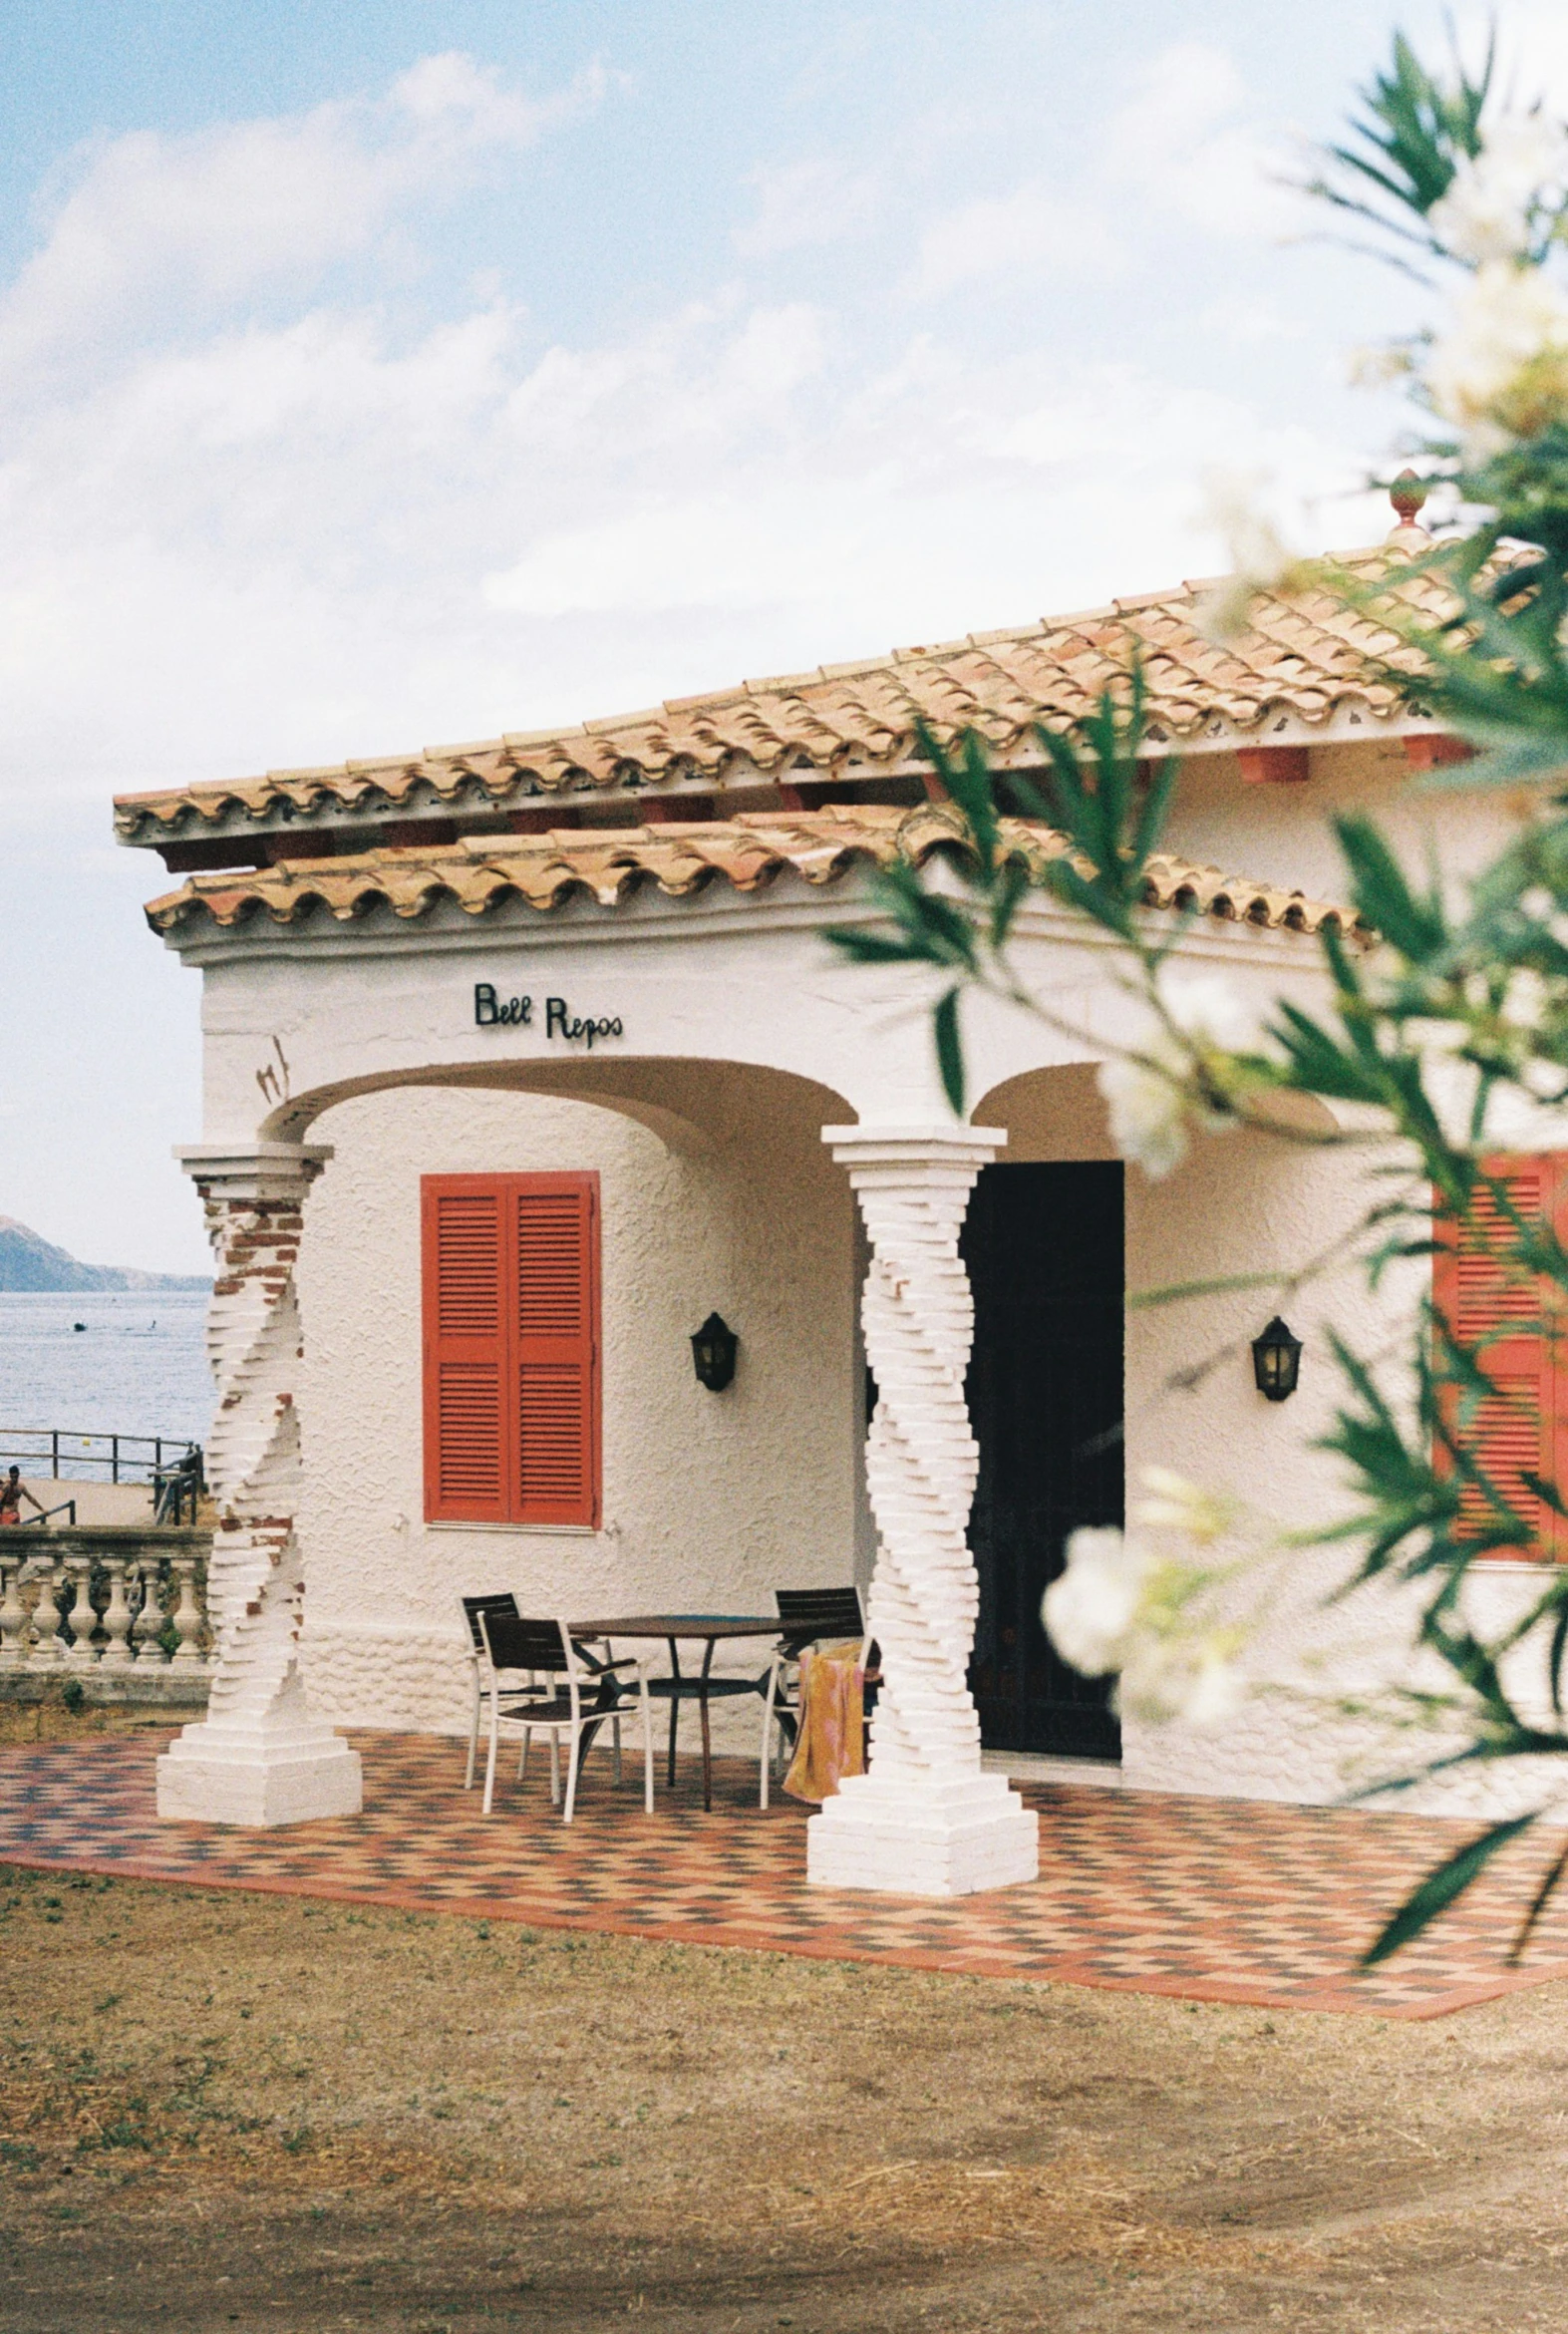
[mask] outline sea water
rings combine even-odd
[[[206,1293],[151,1291],[102,1293],[0,1293],[0,1448],[8,1448],[18,1430],[58,1430],[71,1436],[120,1434],[205,1443],[215,1403],[204,1347]],[[79,1470],[90,1480],[104,1480],[107,1470],[99,1466]],[[62,1450],[62,1474],[79,1473]]]

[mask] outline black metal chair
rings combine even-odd
[[[480,1625],[480,1615],[495,1612],[520,1618],[515,1596],[511,1592],[496,1592],[459,1598],[470,1640],[470,1661],[471,1685],[470,1723],[465,1789],[472,1788],[483,1700],[491,1678]],[[621,1781],[621,1721],[617,1714],[612,1721],[616,1782]],[[578,1650],[586,1668],[596,1673],[604,1664],[578,1639]],[[606,1658],[612,1649],[604,1647]]]
[[[768,1808],[776,1729],[786,1749],[796,1741],[799,1724],[799,1656],[812,1643],[861,1640],[860,1666],[865,1673],[864,1705],[867,1716],[874,1705],[879,1679],[874,1666],[875,1647],[866,1635],[858,1588],[852,1586],[797,1590],[776,1589],[782,1628],[766,1690],[761,1777],[761,1805]]]
[[[716,1701],[737,1697],[766,1696],[770,1686],[770,1672],[763,1672],[753,1677],[713,1676],[710,1669],[716,1645],[711,1641],[707,1644],[700,1673],[694,1674],[681,1672],[676,1641],[671,1640],[672,1673],[648,1678],[648,1691],[654,1699],[670,1702],[667,1779],[672,1790],[676,1780],[679,1711],[683,1702],[696,1701],[703,1710]]]
[[[547,1731],[551,1742],[551,1801],[557,1805],[560,1797],[559,1748],[562,1734],[568,1739],[564,1823],[572,1823],[578,1777],[593,1736],[603,1724],[619,1729],[618,1714],[630,1698],[629,1683],[617,1673],[634,1670],[643,1717],[646,1812],[653,1813],[653,1757],[651,1716],[646,1665],[634,1657],[600,1661],[573,1640],[565,1621],[530,1618],[505,1609],[503,1600],[484,1599],[477,1614],[489,1708],[489,1739],[482,1813],[491,1811],[499,1735],[504,1728],[522,1737],[517,1778],[521,1781],[532,1734]]]

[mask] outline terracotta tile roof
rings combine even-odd
[[[1174,744],[1217,732],[1246,743],[1282,710],[1314,728],[1349,705],[1382,722],[1407,708],[1388,671],[1418,672],[1418,660],[1386,625],[1349,611],[1322,586],[1257,601],[1248,631],[1223,646],[1208,640],[1200,624],[1203,604],[1218,584],[1189,582],[1170,592],[1120,600],[1093,611],[741,686],[563,730],[507,735],[486,742],[118,798],[117,830],[128,841],[229,822],[315,815],[324,809],[366,812],[506,804],[573,790],[714,782],[755,772],[771,784],[798,774],[876,776],[908,762],[920,718],[944,738],[976,726],[1003,759],[1027,747],[1036,722],[1062,729],[1091,710],[1103,689],[1124,677],[1135,644],[1144,658],[1154,733]],[[1343,562],[1367,579],[1393,569],[1399,588],[1435,615],[1440,587],[1427,577],[1403,576],[1409,553],[1386,545]]]
[[[580,894],[610,909],[646,882],[672,897],[687,897],[721,877],[743,892],[761,889],[787,868],[815,885],[831,884],[857,864],[924,863],[937,849],[968,850],[968,828],[952,806],[930,804],[914,809],[835,805],[815,812],[752,814],[709,824],[556,832],[536,836],[470,837],[431,848],[380,847],[351,856],[289,860],[260,870],[195,875],[146,909],[153,928],[167,934],[203,915],[225,927],[261,911],[283,924],[320,911],[345,922],[382,903],[400,917],[415,919],[446,899],[476,915],[512,897],[545,912]],[[1309,933],[1332,921],[1360,937],[1361,929],[1348,909],[1163,855],[1150,862],[1148,905]],[[1011,820],[1002,823],[1010,841],[1040,867],[1067,848],[1064,836],[1042,825]]]

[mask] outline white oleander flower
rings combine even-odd
[[[1190,1145],[1186,1119],[1187,1105],[1179,1068],[1172,1075],[1138,1061],[1114,1058],[1100,1065],[1097,1079],[1107,1108],[1111,1139],[1119,1155],[1134,1160],[1152,1179],[1161,1179],[1181,1164]]]
[[[1406,1046],[1419,1057],[1423,1076],[1434,1074],[1440,1076],[1450,1071],[1471,1041],[1471,1030],[1461,1018],[1411,1017],[1402,1026]]]
[[[1150,1562],[1149,1555],[1115,1527],[1081,1527],[1068,1536],[1065,1571],[1047,1588],[1042,1603],[1042,1620],[1060,1656],[1085,1676],[1099,1676],[1119,1667],[1125,1657]]]
[[[1535,1100],[1558,1105],[1563,1101],[1568,1080],[1568,1068],[1557,1062],[1538,1056],[1531,1056],[1522,1065],[1518,1074],[1520,1084]]]
[[[1177,1721],[1201,1730],[1220,1725],[1235,1714],[1246,1698],[1246,1683],[1234,1658],[1233,1633],[1216,1631],[1207,1638],[1188,1641],[1175,1637],[1150,1635],[1138,1638],[1129,1650],[1117,1680],[1116,1699],[1119,1712],[1157,1725]]]
[[[1539,113],[1500,115],[1488,126],[1480,154],[1459,164],[1449,187],[1428,213],[1428,224],[1435,237],[1455,256],[1478,266],[1519,257],[1527,251],[1535,237],[1538,213],[1561,207],[1568,170],[1568,132],[1560,122]]]
[[[1404,343],[1382,343],[1365,346],[1353,351],[1348,364],[1348,377],[1351,386],[1361,388],[1389,387],[1410,377],[1416,368],[1411,347]]]
[[[1208,521],[1225,540],[1231,571],[1223,584],[1195,611],[1198,628],[1213,644],[1223,646],[1247,628],[1253,601],[1262,593],[1289,590],[1307,579],[1308,564],[1288,546],[1272,519],[1258,506],[1257,494],[1262,482],[1257,477],[1214,472],[1207,483]]]
[[[1211,1649],[1201,1654],[1189,1682],[1179,1715],[1193,1728],[1204,1729],[1220,1725],[1235,1715],[1245,1699],[1245,1683],[1237,1664],[1219,1651]]]
[[[1222,1070],[1222,1057],[1249,1045],[1256,1035],[1253,1017],[1230,984],[1218,975],[1184,975],[1161,969],[1157,990],[1169,1023],[1149,1015],[1145,1033],[1129,1055],[1109,1059],[1098,1068],[1098,1083],[1107,1107],[1112,1139],[1122,1156],[1132,1159],[1157,1180],[1172,1171],[1186,1155],[1193,1123],[1215,1133],[1232,1123],[1227,1115],[1205,1105],[1190,1089],[1195,1059]]]
[[[1207,1546],[1224,1535],[1236,1522],[1237,1510],[1234,1500],[1192,1483],[1163,1466],[1145,1468],[1141,1479],[1150,1496],[1134,1508],[1134,1520],[1148,1528],[1177,1530],[1198,1544]]]
[[[1218,974],[1188,974],[1172,971],[1167,967],[1162,969],[1157,982],[1160,1001],[1172,1022],[1197,1048],[1227,1052],[1246,1048],[1256,1037],[1255,1013],[1228,980]]]
[[[1568,417],[1568,306],[1539,268],[1495,259],[1478,268],[1456,297],[1448,332],[1438,339],[1426,367],[1425,384],[1437,411],[1463,433],[1470,459],[1486,459]]]
[[[1116,1674],[1114,1705],[1124,1713],[1156,1724],[1178,1720],[1199,1728],[1220,1724],[1238,1709],[1247,1689],[1236,1659],[1247,1637],[1247,1625],[1213,1618],[1212,1591],[1235,1567],[1187,1564],[1159,1557],[1114,1527],[1085,1527],[1069,1535],[1065,1572],[1048,1588],[1042,1602],[1042,1620],[1060,1656],[1085,1676]],[[1165,1494],[1184,1518],[1196,1514],[1205,1527],[1217,1505],[1178,1478],[1168,1477]]]
[[[1510,974],[1498,1010],[1498,1018],[1508,1028],[1525,1035],[1535,1035],[1546,1025],[1551,1003],[1551,992],[1543,976],[1532,967],[1518,967]]]

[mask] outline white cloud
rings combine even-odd
[[[881,204],[881,186],[875,172],[851,169],[839,160],[818,157],[752,171],[748,181],[757,194],[756,216],[732,231],[732,244],[743,258],[765,258],[804,246],[825,245],[865,231],[875,220]]]
[[[694,487],[683,497],[646,494],[601,522],[544,536],[511,568],[484,580],[484,597],[491,607],[527,616],[717,608],[750,610],[777,607],[782,600],[806,605],[820,596],[824,567],[842,576],[846,561],[862,556],[865,545],[855,511],[864,495],[857,485],[831,497],[802,495],[799,486],[744,476],[718,494]]]
[[[1498,38],[1497,92],[1510,102],[1526,108],[1541,98],[1560,114],[1568,114],[1568,18],[1558,0],[1502,0],[1501,6],[1470,0],[1455,13],[1461,53],[1473,71],[1480,68],[1495,19]],[[1450,48],[1445,32],[1420,44],[1425,60],[1441,74],[1449,68]]]
[[[156,314],[158,328],[266,290],[310,284],[325,269],[368,248],[410,201],[437,202],[498,149],[526,147],[547,128],[597,100],[604,78],[591,72],[565,94],[537,103],[504,89],[493,74],[457,53],[426,58],[398,79],[380,100],[327,103],[293,116],[224,125],[177,139],[147,132],[121,137],[88,154],[74,185],[55,210],[42,248],[24,266],[0,303],[0,378],[21,391],[36,366],[83,344],[109,345]]]
[[[1249,346],[1281,341],[1301,341],[1308,337],[1309,326],[1303,316],[1286,313],[1269,300],[1227,293],[1207,303],[1196,315],[1197,327],[1205,334],[1232,345]]]
[[[61,787],[95,792],[365,754],[572,719],[737,678],[1037,615],[1213,564],[1197,530],[1194,481],[1206,465],[1238,460],[1323,492],[1339,478],[1334,451],[1305,433],[1269,429],[1235,396],[1175,394],[1136,365],[1084,369],[1040,348],[1002,364],[972,361],[949,342],[915,339],[888,364],[866,364],[816,310],[692,306],[633,337],[526,359],[518,317],[495,307],[396,343],[376,318],[325,312],[145,361],[33,423],[0,473],[0,657],[7,703],[0,786],[14,801]]]
[[[924,232],[911,288],[917,298],[935,299],[969,283],[992,281],[1016,282],[1109,274],[1121,264],[1121,253],[1103,220],[1089,206],[1033,180],[1004,197],[977,199],[940,215]]]
[[[1148,200],[1151,225],[1173,213],[1185,224],[1217,235],[1278,235],[1298,221],[1298,201],[1279,183],[1290,159],[1249,120],[1235,118],[1251,111],[1250,93],[1227,52],[1197,40],[1172,44],[1149,61],[1136,78],[1132,94],[1111,116],[1103,149],[1109,175],[1139,189]]]
[[[1332,385],[1314,403],[1249,343],[1215,361],[1200,334],[1261,335],[1247,254],[1226,238],[1258,146],[1236,78],[1165,64],[1131,92],[1103,161],[1104,122],[1082,125],[1091,165],[1075,184],[1043,174],[1025,135],[998,150],[1000,194],[935,215],[911,131],[872,128],[838,160],[788,164],[755,178],[756,214],[736,234],[747,282],[664,296],[610,258],[573,288],[570,332],[549,314],[528,235],[481,290],[458,226],[432,233],[453,187],[530,186],[515,158],[553,121],[593,102],[596,80],[537,107],[463,58],[432,58],[378,97],[184,137],[132,136],[77,157],[32,260],[0,295],[0,357],[11,377],[0,443],[0,801],[19,848],[37,832],[10,922],[11,1023],[47,1033],[34,1080],[48,1107],[9,1167],[17,1205],[81,1249],[157,1261],[151,1241],[94,1234],[105,1126],[113,1130],[116,1210],[169,1226],[162,1260],[179,1263],[188,1198],[165,1162],[170,1127],[196,1127],[192,985],[138,932],[134,902],[160,872],[122,854],[107,876],[69,856],[108,829],[108,793],[566,722],[758,675],[1018,621],[1213,569],[1197,489],[1206,468],[1238,465],[1274,478],[1312,543],[1376,539],[1389,514],[1333,499],[1348,482]],[[1093,283],[1152,251],[1124,306],[1126,362],[1094,361],[1119,320]],[[72,981],[77,1027],[116,1033],[73,1064],[49,1015]],[[1311,318],[1310,378],[1331,385],[1337,310]],[[1163,285],[1165,218],[1181,232],[1182,293]],[[621,167],[609,139],[573,159],[590,179]],[[796,300],[797,273],[771,260],[812,251],[811,300]],[[143,1046],[137,1078],[113,1082],[114,1046]],[[977,282],[1004,294],[982,315],[960,301]],[[90,958],[58,941],[87,917]],[[845,226],[879,236],[873,265]]]
[[[97,316],[104,340],[42,400],[17,405],[0,442],[0,789],[13,805],[64,789],[91,794],[563,722],[760,673],[1031,617],[1211,565],[1194,484],[1207,466],[1243,462],[1310,498],[1335,489],[1345,466],[1328,440],[1268,424],[1240,394],[1178,392],[1145,363],[1096,364],[1019,300],[1004,355],[951,329],[942,293],[1105,274],[1120,258],[1096,210],[1038,180],[904,230],[927,307],[909,333],[906,274],[868,330],[851,279],[824,274],[811,303],[725,289],[540,348],[521,295],[453,296],[447,321],[415,330],[393,300],[349,306],[319,275],[351,248],[371,250],[370,289],[393,277],[377,238],[415,230],[458,169],[500,168],[540,117],[463,59],[432,59],[373,101],[183,141],[121,142],[89,167],[39,258],[0,303],[0,325],[61,333]],[[117,237],[150,253],[115,314],[81,303],[94,269],[122,266]],[[288,196],[252,218],[245,210],[250,161],[272,154]],[[204,317],[158,287],[205,268],[217,303]],[[268,312],[221,306],[235,286],[282,286]],[[1207,87],[1206,131],[1229,120],[1234,84]],[[1325,507],[1318,539],[1363,532]],[[109,199],[118,184],[137,196],[125,225]],[[794,181],[795,229],[809,217],[806,181]],[[186,215],[203,205],[229,222],[223,234]]]

